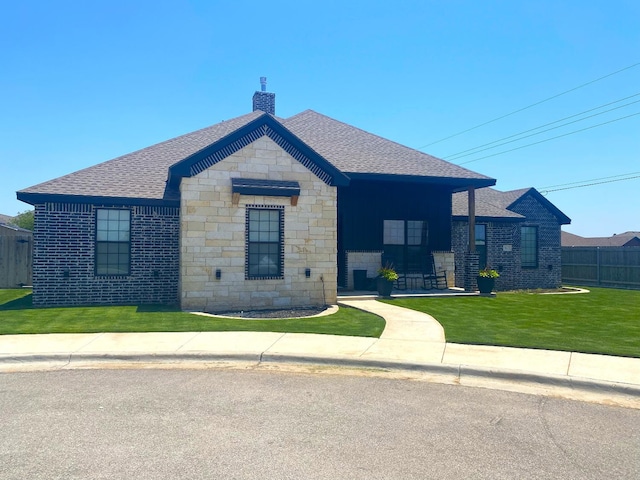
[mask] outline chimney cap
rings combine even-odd
[[[265,92],[266,91],[267,77],[260,77],[261,91]]]

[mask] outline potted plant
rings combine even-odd
[[[500,276],[498,271],[489,267],[485,267],[479,271],[477,279],[478,288],[481,293],[486,294],[490,294],[494,287],[495,283],[495,279]]]
[[[399,278],[397,273],[391,264],[387,264],[378,270],[377,284],[377,288],[379,295],[386,297],[390,297],[394,282]]]

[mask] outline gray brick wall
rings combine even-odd
[[[260,110],[275,116],[275,93],[258,91],[254,93],[252,101],[253,111]]]
[[[521,268],[519,277],[515,279],[516,288],[524,289],[535,288],[555,288],[561,285],[561,227],[556,218],[532,196],[526,196],[511,209],[515,212],[525,216],[526,220],[522,225],[533,225],[538,227],[538,268]],[[518,232],[517,238],[519,254],[520,237]]]
[[[96,209],[111,207],[100,205],[57,203],[35,205],[33,300],[35,306],[110,304],[178,304],[179,249],[179,208],[137,206],[116,208],[128,208],[131,212],[131,275],[121,276],[96,276],[94,263],[95,247]]]
[[[525,196],[511,210],[526,217],[522,222],[484,222],[478,219],[476,224],[485,224],[487,229],[487,265],[501,272],[496,282],[496,290],[536,289],[541,288],[558,288],[561,284],[561,262],[560,225],[557,219],[533,197]],[[455,254],[456,272],[456,286],[463,288],[465,284],[464,274],[465,270],[464,260],[468,247],[468,223],[464,221],[452,221],[452,248]],[[538,268],[522,268],[520,258],[520,228],[524,225],[538,227]]]

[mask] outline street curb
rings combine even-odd
[[[9,367],[55,363],[57,365],[45,365],[49,369],[72,368],[76,365],[91,363],[164,364],[173,364],[184,362],[214,363],[219,362],[239,362],[260,365],[294,364],[345,367],[416,372],[450,377],[455,383],[464,384],[467,379],[478,379],[513,382],[547,387],[566,388],[573,391],[583,391],[591,393],[611,393],[640,398],[640,385],[577,377],[512,370],[506,370],[451,364],[414,363],[389,359],[371,359],[333,356],[313,356],[301,354],[255,353],[213,353],[209,352],[171,353],[145,353],[141,352],[128,354],[94,353],[25,354],[19,355],[0,355],[0,371],[5,367]]]

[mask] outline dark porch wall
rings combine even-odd
[[[383,220],[427,220],[429,230],[429,250],[447,251],[451,249],[451,190],[443,187],[414,183],[352,180],[349,187],[338,187],[338,245],[339,279],[343,285],[346,278],[345,265],[345,250],[383,250]]]
[[[178,304],[179,252],[179,208],[142,206],[122,207],[131,210],[131,265],[130,276],[96,276],[94,268],[96,213],[97,208],[115,208],[110,206],[66,203],[46,203],[35,206],[33,302],[36,306],[108,304]],[[63,273],[68,269],[68,277]]]

